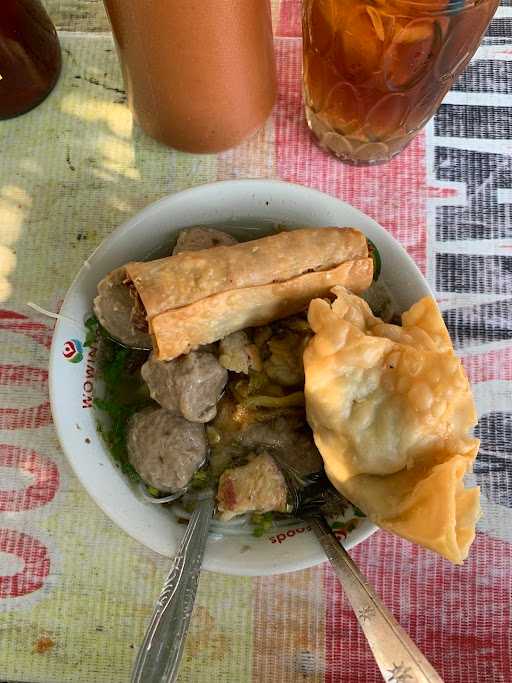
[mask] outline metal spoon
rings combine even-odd
[[[121,347],[128,350],[133,351],[138,351],[151,352],[153,348],[152,346],[148,347],[142,346],[129,345],[123,342],[116,337],[111,334],[104,326],[103,326],[104,336],[112,342]]]
[[[276,458],[283,471],[288,488],[290,503],[290,511],[307,520],[329,559],[354,611],[385,681],[402,681],[409,683],[442,683],[442,679],[382,602],[333,533],[321,510],[338,505],[341,498],[322,471],[304,477]],[[132,683],[172,683],[176,680],[191,616],[210,523],[215,510],[214,493],[210,490],[198,495],[199,502],[189,522],[160,595],[133,670]]]
[[[176,680],[191,617],[210,523],[215,510],[214,492],[210,490],[198,493],[198,503],[191,517],[172,563],[170,571],[166,579],[156,605],[143,642],[138,654],[132,674],[132,683],[172,683]]]

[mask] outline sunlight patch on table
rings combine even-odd
[[[0,235],[0,303],[8,300],[12,293],[12,285],[9,278],[16,268],[16,254],[11,248],[21,237],[24,219],[27,211],[31,205],[31,199],[23,189],[15,185],[6,185],[0,192],[0,213],[2,220]]]
[[[87,122],[105,122],[113,134],[128,139],[131,137],[133,128],[133,119],[129,109],[123,104],[109,102],[103,99],[93,99],[82,94],[76,94],[74,93],[62,96],[60,108],[63,113],[68,114]]]
[[[31,159],[22,159],[19,163],[19,168],[23,171],[28,173],[40,175],[42,171],[40,165],[35,160]]]
[[[112,137],[104,137],[99,142],[99,146],[102,156],[104,167],[108,170],[133,180],[140,180],[140,172],[135,166],[135,154],[133,146],[128,142]]]
[[[0,214],[2,217],[2,224],[0,234],[0,243],[4,245],[12,245],[19,240],[22,232],[22,228],[25,215],[32,203],[30,197],[24,189],[15,185],[6,185],[0,191]]]
[[[110,203],[111,207],[118,211],[122,213],[129,213],[132,209],[131,204],[124,199],[115,196],[110,198]]]
[[[12,286],[8,278],[9,275],[15,270],[16,262],[16,256],[10,248],[4,245],[0,244],[0,302],[6,301],[10,296],[12,292]]]

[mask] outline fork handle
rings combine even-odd
[[[307,517],[312,529],[323,548],[342,586],[368,642],[384,680],[388,682],[413,683],[443,683],[439,675],[377,596],[348,553],[340,543],[323,517]]]

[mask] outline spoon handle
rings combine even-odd
[[[209,525],[214,511],[214,501],[211,496],[200,501],[191,517],[159,597],[143,642],[137,657],[132,675],[132,683],[171,683],[176,680],[197,590],[198,580],[208,534]]]
[[[308,521],[324,550],[342,586],[368,642],[384,680],[390,683],[442,683],[442,679],[378,597],[347,552],[339,542],[323,517],[308,517]]]

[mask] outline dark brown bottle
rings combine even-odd
[[[61,53],[56,31],[40,0],[0,0],[0,119],[6,119],[23,113],[33,108],[45,98],[54,86],[59,76],[61,65]]]

